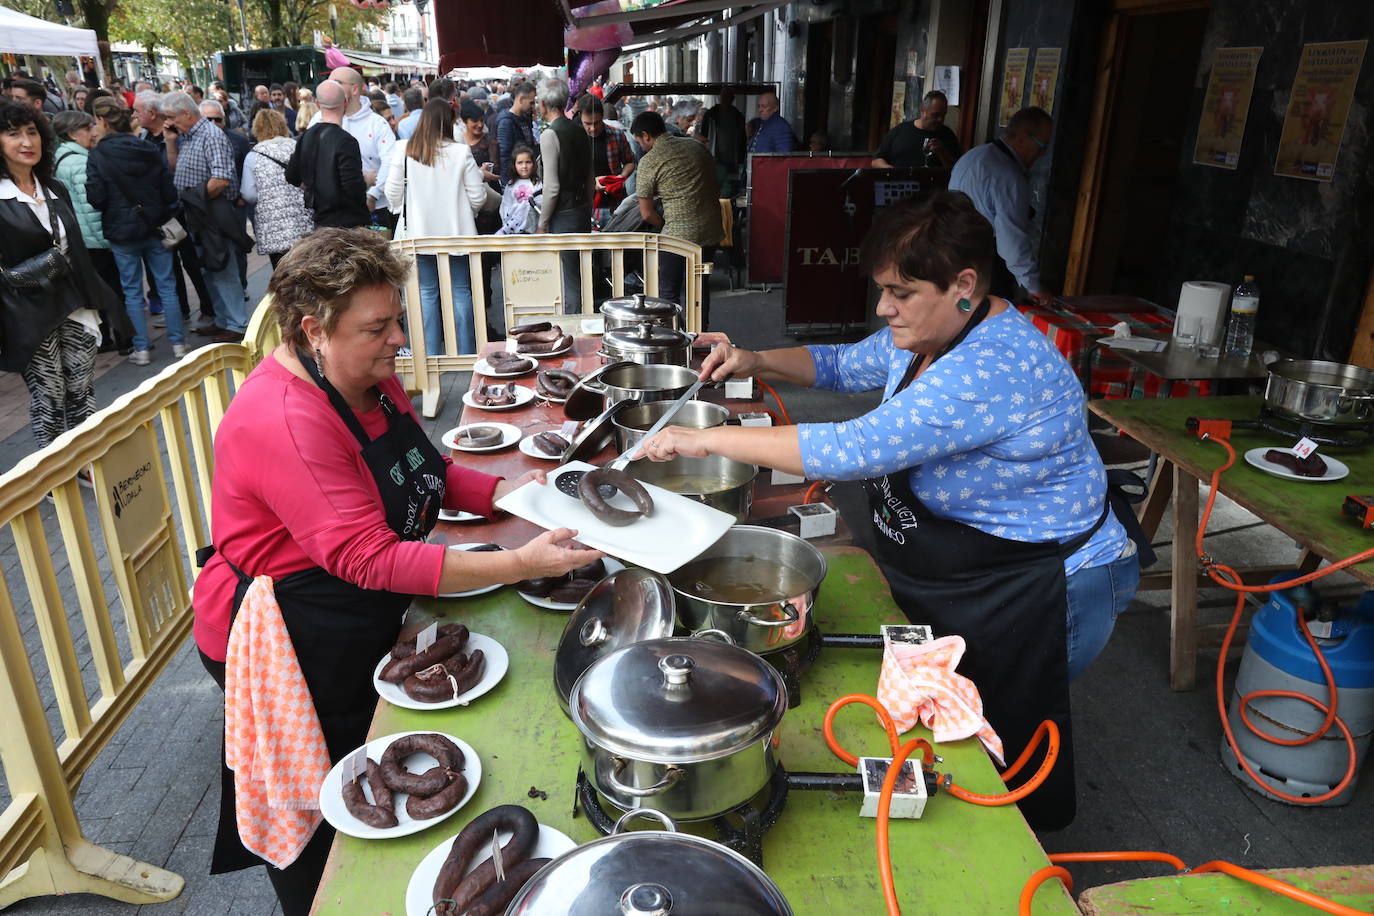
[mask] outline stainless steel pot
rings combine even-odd
[[[656,810],[645,808],[622,815],[610,835],[576,847],[546,865],[525,884],[507,909],[507,916],[719,916],[791,916],[792,910],[776,885],[757,865],[721,844],[691,834],[678,832],[672,820]],[[666,831],[627,831],[625,825],[635,817],[652,817],[662,821]]]
[[[741,646],[759,654],[779,651],[802,639],[811,625],[814,601],[828,567],[818,548],[796,535],[766,527],[736,525],[699,556],[670,575],[680,623],[692,631],[707,628],[725,631]]]
[[[604,330],[608,332],[623,327],[631,327],[646,322],[668,328],[682,330],[682,309],[680,305],[670,300],[637,294],[629,297],[607,299],[602,305],[600,310],[604,321]]]
[[[614,420],[615,432],[618,449],[622,454],[637,444],[670,406],[672,402],[659,401],[627,408],[619,413]],[[685,403],[670,420],[668,425],[702,429],[723,425],[729,417],[729,411],[723,406],[709,402],[693,400]]]
[[[1324,361],[1302,360],[1283,360],[1270,365],[1264,396],[1264,405],[1279,416],[1332,426],[1363,426],[1374,422],[1374,372],[1350,365]]]
[[[687,366],[690,361],[692,337],[684,332],[672,328],[644,322],[634,325],[606,331],[602,337],[601,355],[609,361],[624,360],[644,365],[661,364]]]
[[[749,799],[769,782],[775,769],[775,734],[789,701],[780,675],[765,661],[747,650],[715,640],[665,637],[624,646],[592,663],[575,684],[569,699],[570,715],[583,737],[584,769],[603,798],[623,811],[650,806],[680,820],[701,820],[724,813]]]
[[[565,405],[565,414],[572,419],[585,419],[618,402],[632,400],[642,404],[658,401],[674,401],[697,381],[696,373],[686,367],[670,365],[641,365],[630,362],[611,363],[583,377],[570,394]]]
[[[737,525],[747,522],[752,506],[753,486],[759,470],[757,466],[736,461],[712,454],[701,458],[681,455],[665,462],[642,460],[631,463],[626,469],[631,476],[643,482],[655,485],[733,515]]]

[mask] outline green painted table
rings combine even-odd
[[[1089,409],[1158,454],[1162,460],[1152,488],[1153,507],[1147,504],[1144,515],[1162,512],[1166,497],[1172,499],[1174,529],[1170,578],[1172,597],[1170,678],[1174,690],[1190,690],[1195,686],[1198,639],[1214,634],[1215,627],[1197,627],[1198,563],[1194,547],[1199,515],[1199,484],[1227,459],[1224,449],[1187,431],[1184,421],[1191,416],[1253,421],[1259,414],[1260,397],[1236,397],[1089,401]],[[1290,447],[1295,440],[1266,431],[1234,429],[1230,441],[1237,453],[1236,464],[1221,476],[1219,491],[1303,546],[1305,554],[1296,567],[1310,571],[1323,559],[1335,561],[1374,546],[1374,536],[1340,513],[1345,495],[1374,493],[1374,449],[1324,446],[1319,453],[1334,457],[1350,467],[1349,477],[1333,482],[1304,482],[1278,478],[1244,462],[1244,452],[1255,447]],[[1374,586],[1374,561],[1350,568],[1349,573]],[[1218,555],[1217,560],[1232,566],[1244,564],[1246,557]],[[1267,578],[1276,568],[1251,571]]]
[[[412,622],[446,614],[502,641],[512,658],[508,675],[492,692],[465,708],[420,713],[379,704],[371,737],[412,729],[444,731],[465,739],[480,753],[483,777],[473,799],[453,816],[414,836],[370,842],[338,835],[313,912],[349,916],[402,915],[405,889],[415,865],[433,848],[455,835],[468,820],[496,804],[524,803],[545,823],[584,843],[598,836],[584,816],[572,814],[580,742],[576,729],[559,709],[552,685],[553,652],[568,615],[535,609],[508,588],[463,601],[421,600],[411,611]],[[896,887],[907,912],[959,916],[1014,913],[1023,881],[1048,860],[1016,808],[982,809],[937,793],[920,821],[893,821],[891,835]],[[873,819],[857,816],[861,795],[793,790],[781,818],[764,842],[765,867],[800,916],[885,913],[876,864]],[[821,732],[822,717],[832,699],[851,692],[874,693],[880,656],[876,650],[835,649],[826,651],[803,679],[803,702],[783,719],[780,759],[790,770],[839,772],[846,768],[826,747]],[[833,632],[873,632],[879,623],[904,622],[871,556],[856,548],[828,548],[829,572],[815,609],[822,630]],[[979,743],[972,739],[941,747],[944,769],[973,791],[998,792],[1002,785]],[[870,712],[853,706],[840,713],[836,732],[852,753],[884,753],[885,737]],[[1067,894],[1057,883],[1038,892],[1036,913],[1079,913]],[[547,800],[528,798],[531,787],[547,792]]]

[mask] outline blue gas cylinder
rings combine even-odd
[[[1322,651],[1337,686],[1339,715],[1355,737],[1359,765],[1363,761],[1374,725],[1374,592],[1365,592],[1355,604],[1336,609],[1328,621],[1316,619],[1320,596],[1309,584],[1271,593],[1269,602],[1253,616],[1246,648],[1230,699],[1228,716],[1240,753],[1271,787],[1290,795],[1310,797],[1327,793],[1342,780],[1348,763],[1348,749],[1339,729],[1333,724],[1319,740],[1301,746],[1287,747],[1270,743],[1253,734],[1239,718],[1239,698],[1257,690],[1284,690],[1305,694],[1325,704],[1329,701],[1324,674],[1298,626],[1298,610],[1304,609],[1309,629]],[[1263,732],[1289,740],[1309,735],[1321,727],[1325,715],[1311,705],[1291,698],[1267,697],[1251,701],[1248,716]],[[1222,755],[1230,771],[1258,792],[1222,736]],[[1356,789],[1353,780],[1347,789],[1326,804],[1344,804]],[[1275,577],[1274,583],[1298,576],[1293,573]]]

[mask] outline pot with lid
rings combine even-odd
[[[623,327],[630,327],[646,322],[668,328],[681,330],[683,312],[681,306],[670,300],[636,294],[628,297],[607,299],[601,306],[600,310],[604,320],[604,330],[608,332]]]
[[[640,809],[621,816],[612,834],[570,850],[541,869],[521,889],[506,911],[508,916],[710,916],[791,916],[792,910],[777,886],[760,868],[740,854],[716,842],[678,831],[672,820],[654,809]],[[662,821],[666,831],[626,831],[625,824],[634,817],[653,817]]]
[[[690,360],[692,336],[676,329],[642,321],[636,324],[605,331],[602,337],[601,356],[612,361],[624,360],[644,365],[661,364],[687,366]]]
[[[1337,427],[1367,427],[1374,423],[1374,372],[1354,366],[1332,362],[1311,360],[1281,360],[1270,365],[1264,395],[1265,409],[1283,418]]]
[[[713,640],[694,638],[659,638],[626,645],[596,660],[578,679],[569,698],[570,715],[583,738],[583,767],[602,798],[622,811],[651,806],[681,821],[711,818],[744,803],[768,784],[776,766],[774,751],[776,731],[789,702],[781,676],[769,663],[743,648]]]

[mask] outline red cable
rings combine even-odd
[[[779,412],[782,417],[784,425],[792,425],[792,422],[783,402],[775,389],[769,384],[759,378],[758,383],[761,389],[771,395],[777,404]]]
[[[806,491],[803,500],[803,504],[811,504],[812,498],[819,490],[829,485],[826,481],[821,480],[813,482]],[[826,498],[824,493],[822,498]]]

